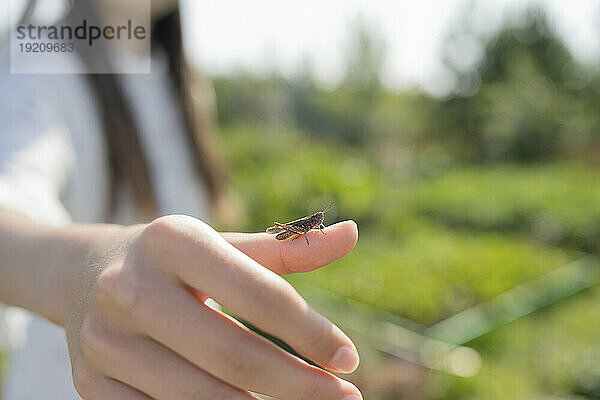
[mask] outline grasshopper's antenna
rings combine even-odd
[[[335,207],[335,202],[331,202],[326,209],[322,211],[322,213],[326,213],[331,210],[331,209]]]

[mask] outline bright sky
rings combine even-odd
[[[597,38],[600,33],[600,5],[599,0],[542,0],[525,2],[516,0],[306,0],[299,2],[288,2],[277,0],[257,0],[244,2],[237,0],[183,0],[191,40],[188,46],[193,61],[209,74],[222,74],[241,69],[260,74],[276,70],[291,77],[298,69],[303,60],[308,59],[313,65],[317,77],[326,85],[336,85],[343,73],[343,59],[349,28],[359,15],[373,26],[385,40],[388,51],[383,78],[387,85],[397,88],[421,86],[434,93],[443,93],[447,79],[440,61],[442,41],[463,7],[475,7],[475,26],[485,32],[497,27],[502,17],[524,7],[526,3],[541,3],[548,11],[559,32],[564,36],[575,55],[588,62],[599,62],[600,46]]]
[[[397,0],[305,0],[298,2],[275,0],[181,0],[184,9],[187,44],[187,49],[194,63],[210,75],[223,74],[238,70],[246,70],[259,75],[277,70],[286,76],[293,76],[304,61],[309,60],[321,84],[334,86],[343,75],[343,59],[350,26],[359,16],[373,27],[386,44],[387,54],[383,77],[385,85],[396,88],[420,86],[434,94],[443,94],[448,85],[449,79],[440,61],[444,38],[465,7],[474,7],[476,16],[472,22],[476,28],[484,32],[496,28],[504,16],[533,3],[541,4],[547,9],[554,24],[576,56],[587,62],[600,63],[600,0],[594,0]],[[0,29],[3,24],[6,13],[0,16]],[[60,0],[37,0],[50,3]]]

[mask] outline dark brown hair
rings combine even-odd
[[[141,146],[138,129],[129,105],[115,74],[87,74],[89,81],[98,99],[101,114],[111,176],[111,199],[108,213],[109,219],[114,209],[117,191],[123,185],[129,187],[132,192],[141,217],[147,219],[157,215],[157,203],[147,159]],[[225,176],[223,164],[212,141],[212,111],[206,93],[197,96],[192,93],[202,89],[202,83],[197,75],[194,75],[184,57],[179,9],[178,5],[173,11],[154,22],[152,30],[152,42],[161,46],[167,54],[169,62],[169,72],[177,90],[181,115],[185,123],[188,138],[197,166],[203,177],[209,192],[212,205],[216,206],[225,189]],[[110,61],[105,50],[100,43],[96,43],[93,51],[87,46],[77,46],[77,52],[86,66],[101,65],[110,71]],[[65,19],[75,22],[84,15],[89,19],[96,14],[90,0],[70,0],[71,11]],[[24,19],[31,15],[37,0],[30,0]]]

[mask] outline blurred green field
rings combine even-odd
[[[398,175],[362,149],[328,138],[318,138],[304,132],[276,125],[242,124],[222,127],[220,135],[232,173],[233,185],[243,201],[248,218],[245,229],[260,232],[274,220],[290,220],[322,208],[331,200],[336,200],[336,211],[326,217],[327,223],[353,218],[360,227],[359,243],[351,254],[321,270],[288,277],[292,284],[311,285],[427,326],[451,316],[467,308],[489,300],[509,289],[552,271],[580,257],[580,250],[593,250],[597,239],[600,214],[600,173],[581,164],[570,162],[523,165],[506,163],[485,167],[456,166],[434,174]],[[437,372],[429,373],[425,399],[511,399],[570,398],[576,394],[592,399],[599,398],[597,357],[600,353],[600,291],[595,288],[542,311],[502,327],[468,344],[481,353],[483,362],[481,372],[473,378],[459,378]],[[397,399],[384,391],[370,399]]]
[[[535,165],[527,167],[506,166],[498,168],[458,169],[412,188],[411,205],[419,214],[429,216],[448,225],[462,228],[501,231],[517,231],[529,234],[542,242],[572,245],[588,251],[596,251],[600,238],[600,172],[582,164],[565,163],[561,164]]]

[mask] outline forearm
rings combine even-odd
[[[15,212],[0,210],[0,302],[25,308],[41,315],[58,324],[64,324],[64,311],[68,303],[72,301],[79,291],[85,266],[93,254],[103,248],[109,248],[117,235],[114,235],[115,231],[121,231],[125,228],[114,225],[80,225],[74,224],[65,228],[56,228],[43,225]]]

